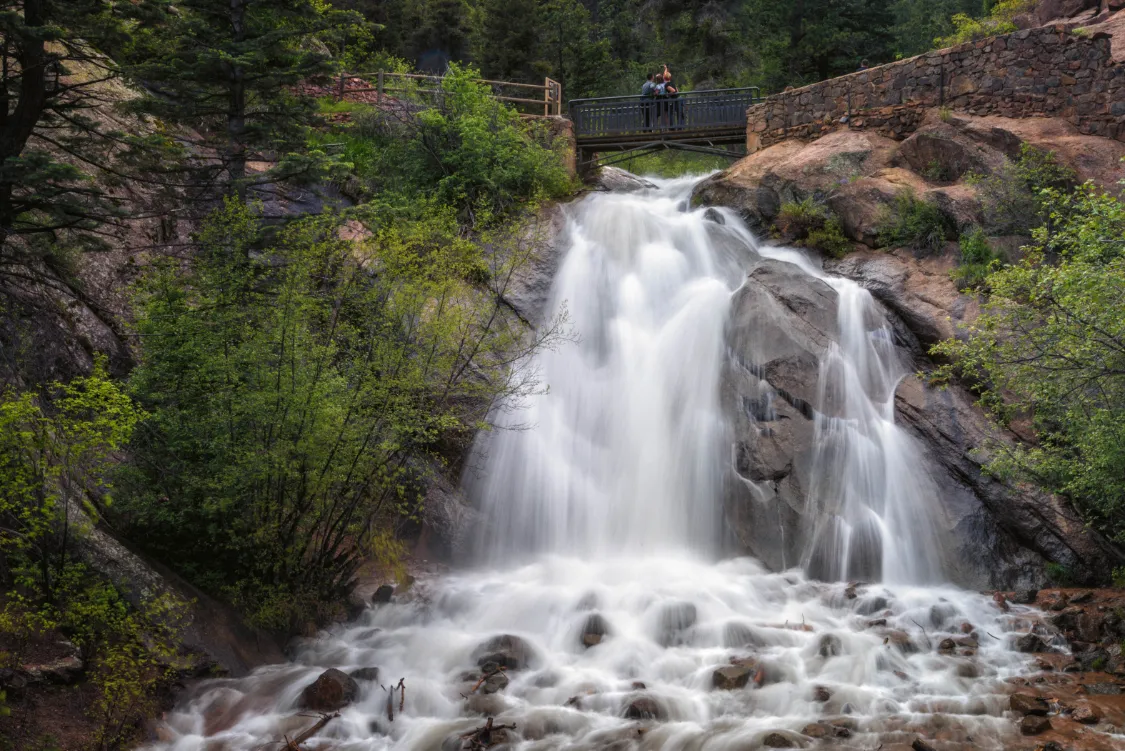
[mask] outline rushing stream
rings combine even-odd
[[[311,724],[297,707],[302,690],[326,668],[379,668],[378,680],[361,680],[359,696],[305,745],[309,749],[453,751],[488,716],[508,726],[509,749],[682,749],[743,751],[763,747],[891,748],[925,733],[957,748],[1003,748],[1012,736],[1001,681],[1027,669],[1027,657],[1009,649],[1013,632],[1028,625],[1026,609],[1003,613],[985,596],[940,585],[935,493],[916,445],[893,424],[893,391],[904,370],[867,292],[850,281],[830,278],[795,251],[760,246],[731,212],[720,225],[685,207],[692,181],[670,181],[649,192],[592,195],[572,208],[571,245],[554,281],[549,310],[566,311],[580,341],[540,353],[534,363],[550,391],[500,416],[507,429],[482,437],[467,488],[488,522],[479,550],[482,567],[419,583],[409,595],[302,643],[292,663],[261,669],[248,678],[205,682],[168,715],[161,749],[251,751]],[[719,397],[728,310],[750,264],[762,256],[795,264],[837,291],[840,336],[821,359],[809,504],[815,509],[810,548],[798,568],[776,574],[747,558],[722,560],[722,485],[730,440]],[[406,691],[390,704],[386,692],[402,678]],[[849,586],[848,579],[883,583]]]

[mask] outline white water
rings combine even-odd
[[[868,748],[940,732],[967,748],[1001,748],[1011,733],[997,685],[1025,667],[1026,659],[1006,649],[1005,634],[1026,626],[1019,608],[1005,616],[981,595],[925,584],[940,576],[930,512],[937,499],[916,449],[893,424],[893,389],[903,372],[866,292],[846,280],[825,279],[839,294],[840,343],[823,356],[810,498],[816,519],[805,565],[826,580],[854,575],[876,559],[885,581],[849,594],[844,583],[812,583],[800,570],[772,574],[748,558],[718,562],[721,479],[729,439],[717,395],[724,348],[723,328],[732,296],[758,253],[800,265],[813,278],[826,278],[797,252],[759,247],[729,212],[724,228],[705,221],[701,212],[680,212],[691,182],[678,180],[646,194],[593,196],[580,205],[572,224],[574,243],[554,282],[552,310],[566,303],[581,343],[543,354],[537,364],[551,392],[504,418],[528,429],[497,432],[482,449],[483,474],[470,487],[492,525],[482,543],[490,567],[429,581],[407,601],[371,609],[357,622],[304,642],[293,663],[261,670],[249,678],[205,683],[167,719],[162,749],[248,751],[311,724],[296,708],[299,692],[325,668],[379,667],[384,686],[406,679],[404,709],[388,722],[384,689],[372,683],[308,746],[352,751],[453,749],[487,714],[518,727],[512,741],[519,749],[685,749],[731,751],[759,748],[769,732],[797,733],[813,722],[846,716],[856,733],[831,748]],[[514,634],[531,645],[531,661],[500,694],[475,695],[477,645],[499,634]],[[752,658],[761,684],[733,691],[712,690],[712,673],[735,658]],[[605,640],[587,650],[580,641],[583,625],[594,611],[609,625]],[[655,701],[660,721],[629,720],[625,707],[642,696]],[[963,625],[981,644],[940,653],[936,645],[946,637],[964,638]],[[917,651],[895,646],[906,637]]]

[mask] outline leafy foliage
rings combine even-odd
[[[823,227],[810,231],[805,246],[819,250],[834,258],[840,258],[854,249],[854,243],[845,236],[842,225],[838,217],[832,216],[825,221]]]
[[[1125,204],[1087,184],[1071,195],[1047,189],[1042,195],[1051,221],[1033,232],[1033,241],[1021,263],[994,271],[986,279],[993,294],[964,341],[945,341],[934,350],[955,359],[958,369],[980,381],[983,401],[1002,423],[1029,416],[1038,439],[1037,444],[999,451],[989,468],[1001,474],[1029,479],[1073,499],[1092,524],[1119,540],[1125,539],[1125,321]]]
[[[522,326],[504,313],[502,296],[514,269],[530,253],[495,241],[479,245],[460,237],[453,210],[432,201],[380,229],[361,244],[339,239],[340,220],[327,216],[300,221],[263,246],[259,221],[244,204],[230,202],[209,221],[200,237],[202,251],[187,271],[164,264],[148,279],[139,307],[138,331],[147,343],[146,358],[131,378],[135,394],[152,413],[133,444],[139,460],[126,479],[129,491],[120,507],[122,523],[158,557],[173,562],[193,580],[236,599],[263,626],[284,629],[323,619],[345,596],[358,565],[369,556],[388,561],[396,557],[393,529],[419,512],[423,456],[438,459],[444,445],[465,445],[498,397],[519,398],[536,388],[529,374],[508,368],[532,348],[547,345],[558,332],[549,326],[529,342]]]
[[[878,241],[882,247],[908,247],[915,250],[933,252],[941,248],[945,241],[948,230],[948,223],[938,207],[930,202],[918,199],[911,190],[903,190],[896,195],[892,206],[888,207],[880,224]]]
[[[123,447],[142,414],[106,374],[104,360],[99,360],[91,376],[52,386],[45,408],[35,396],[6,389],[0,396],[0,576],[7,589],[0,612],[0,665],[20,665],[29,643],[48,632],[59,630],[80,649],[84,660],[91,667],[96,695],[92,707],[98,726],[98,746],[113,749],[128,739],[137,720],[152,713],[156,705],[155,688],[174,652],[184,605],[168,596],[152,596],[138,610],[129,606],[117,590],[71,559],[73,540],[86,532],[80,508],[96,514],[89,496],[103,506],[109,503],[107,472],[115,453]]]
[[[994,235],[1009,234],[1029,235],[1032,229],[1041,225],[1050,218],[1049,203],[1044,194],[1045,190],[1066,191],[1076,186],[1077,176],[1072,169],[1057,162],[1056,154],[1022,143],[1017,161],[1006,161],[1000,170],[987,176],[971,175],[968,180],[976,189],[982,203],[986,230]]]
[[[854,245],[844,234],[841,222],[826,206],[810,196],[799,202],[787,202],[783,204],[775,221],[775,230],[784,241],[797,243],[806,247],[818,250],[832,257],[842,257],[852,250]]]
[[[986,15],[976,18],[964,13],[958,13],[952,16],[951,20],[954,30],[951,34],[933,40],[937,47],[948,47],[975,40],[1012,32],[1018,29],[1014,21],[1018,15],[1032,11],[1037,4],[1036,0],[1000,0]]]
[[[967,233],[962,235],[959,241],[960,258],[958,266],[951,271],[951,277],[961,290],[980,288],[984,286],[987,277],[999,260],[982,228],[975,227]]]

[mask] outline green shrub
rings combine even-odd
[[[935,45],[940,48],[953,46],[967,42],[1017,31],[1018,29],[1014,21],[1017,16],[1033,10],[1038,0],[1002,0],[992,8],[988,16],[976,18],[960,13],[953,15],[951,20],[955,30],[951,35],[933,40]]]
[[[1043,195],[1053,225],[1036,228],[1020,262],[992,271],[985,280],[992,293],[963,340],[947,340],[933,350],[952,359],[959,371],[972,374],[981,387],[982,402],[1002,424],[1030,419],[1037,440],[1034,444],[996,445],[989,471],[1019,481],[1028,481],[1070,498],[1089,525],[1120,542],[1125,540],[1125,367],[1125,203],[1090,185],[1066,195],[1047,190]]]
[[[974,227],[971,231],[962,235],[959,242],[960,254],[958,266],[951,270],[950,275],[961,290],[985,288],[988,274],[996,268],[999,259],[992,249],[982,228]]]
[[[805,240],[812,231],[823,228],[828,218],[829,213],[826,207],[810,196],[799,202],[788,201],[783,204],[774,222],[775,227],[781,239],[790,242],[799,242]]]
[[[835,258],[840,258],[844,256],[854,248],[852,241],[845,236],[839,217],[832,216],[825,222],[823,228],[810,231],[805,246],[819,250],[828,255]]]
[[[948,223],[938,207],[930,202],[917,199],[913,191],[908,189],[899,192],[895,197],[893,204],[885,209],[879,228],[878,241],[881,247],[908,247],[916,250],[933,252],[941,248],[945,241],[948,230]]]
[[[1047,191],[1064,192],[1073,189],[1077,182],[1077,176],[1073,169],[1058,163],[1055,153],[1024,144],[1016,161],[1006,161],[998,171],[987,176],[969,175],[966,181],[975,187],[982,204],[985,228],[991,235],[1030,235],[1031,230],[1044,224],[1049,218],[1047,204],[1052,200]]]

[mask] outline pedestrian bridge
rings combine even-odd
[[[635,95],[570,100],[569,113],[573,125],[580,169],[586,169],[632,158],[646,152],[669,148],[734,157],[742,156],[742,152],[720,149],[721,145],[746,143],[747,108],[763,100],[758,87],[706,90],[682,93],[673,98],[663,99]]]

